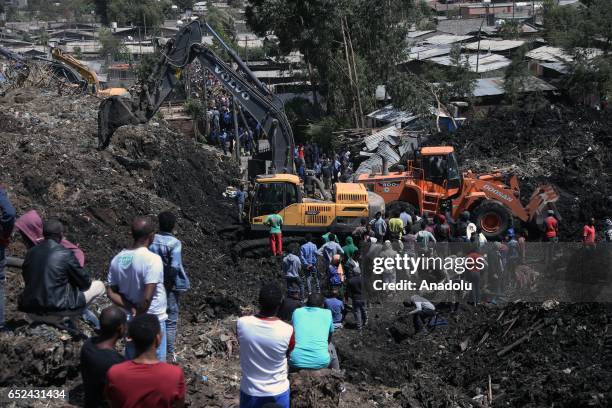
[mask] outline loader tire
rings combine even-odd
[[[483,233],[487,239],[503,238],[507,230],[512,227],[512,216],[507,207],[497,201],[485,200],[476,207],[474,211],[475,223],[481,228]]]

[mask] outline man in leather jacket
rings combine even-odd
[[[104,293],[105,287],[101,281],[93,281],[88,271],[82,268],[72,251],[64,247],[59,243],[62,241],[64,228],[60,221],[52,219],[45,222],[43,228],[44,241],[27,252],[22,269],[25,286],[24,290],[19,299],[19,310],[30,314],[34,320],[43,320],[36,317],[48,315],[61,316],[78,314],[97,297]]]

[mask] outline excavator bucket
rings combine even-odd
[[[101,102],[98,114],[98,149],[102,150],[106,148],[110,143],[111,138],[114,133],[119,127],[130,124],[137,125],[137,124],[146,123],[147,119],[144,117],[144,113],[138,110],[133,110],[131,100],[126,99],[118,96],[113,96],[106,99]]]

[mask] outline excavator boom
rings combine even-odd
[[[136,98],[128,99],[113,96],[101,102],[98,119],[98,128],[99,148],[104,150],[109,144],[113,133],[122,125],[146,123],[157,111],[179,81],[184,68],[196,59],[212,74],[233,97],[235,101],[258,121],[269,138],[272,152],[272,163],[276,171],[286,173],[294,173],[292,155],[294,143],[292,131],[284,112],[282,102],[261,83],[242,61],[218,36],[207,24],[193,21],[179,32],[174,39],[168,41],[163,52],[147,82],[141,85],[141,90]],[[203,28],[208,29],[219,39],[241,71],[240,73],[230,67],[210,49],[201,43]]]
[[[75,69],[88,84],[94,85],[96,89],[99,89],[99,81],[97,76],[94,71],[84,64],[79,61],[71,55],[62,51],[61,49],[54,47],[51,51],[53,58]]]

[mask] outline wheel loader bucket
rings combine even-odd
[[[532,195],[528,204],[527,209],[530,216],[530,220],[535,223],[538,227],[542,227],[548,210],[553,210],[557,219],[561,221],[561,216],[558,211],[555,204],[559,200],[559,195],[553,187],[549,185],[542,185],[537,188]]]

